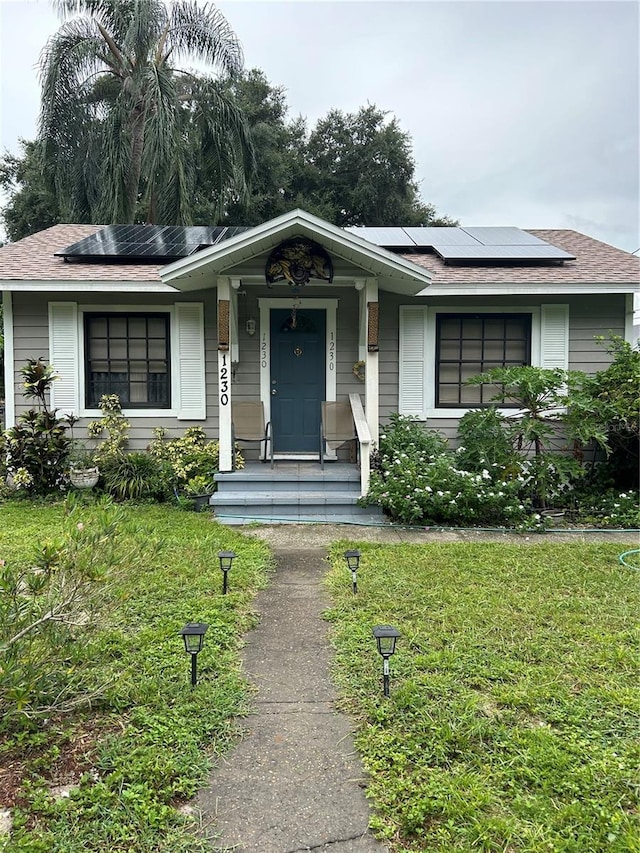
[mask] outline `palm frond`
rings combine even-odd
[[[242,70],[244,60],[241,44],[225,18],[215,6],[208,4],[200,6],[193,0],[177,0],[171,5],[170,28],[167,40],[168,47],[176,57],[191,57],[205,62],[226,75],[234,75]]]

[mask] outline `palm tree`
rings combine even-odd
[[[131,223],[138,219],[169,224],[190,224],[194,189],[205,175],[220,212],[228,194],[243,195],[254,160],[244,118],[222,83],[242,70],[242,48],[223,15],[212,5],[198,6],[194,0],[176,0],[169,5],[161,0],[53,0],[65,21],[40,54],[42,93],[39,136],[45,167],[52,179],[65,218],[82,221]],[[220,75],[216,78],[178,69],[175,63],[185,59],[205,64]]]

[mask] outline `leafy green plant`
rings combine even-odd
[[[619,489],[638,489],[640,473],[640,350],[618,336],[612,336],[607,340],[601,336],[596,339],[614,359],[608,368],[591,376],[585,374],[573,390],[567,420],[581,452],[591,440],[606,453],[605,473]],[[592,458],[592,475],[597,467],[595,454]]]
[[[490,384],[497,389],[492,399],[496,404],[517,405],[518,413],[510,419],[511,423],[504,421],[505,431],[519,452],[532,455],[533,459],[529,467],[529,480],[534,504],[543,510],[549,505],[549,500],[566,486],[572,476],[580,477],[583,472],[580,465],[568,463],[561,453],[563,440],[561,430],[565,410],[569,402],[568,386],[576,383],[576,375],[561,369],[547,369],[531,366],[497,367],[469,379],[468,385]]]
[[[37,401],[38,409],[32,408],[20,416],[16,425],[0,435],[0,453],[4,458],[4,467],[12,487],[31,495],[43,495],[65,488],[64,472],[71,447],[71,440],[67,433],[68,424],[64,418],[58,418],[56,410],[49,410],[47,396],[53,383],[58,377],[53,367],[41,359],[29,359],[21,369],[23,380],[23,396]]]
[[[198,426],[186,428],[184,435],[167,440],[165,428],[154,429],[154,438],[149,447],[150,454],[156,459],[164,461],[170,466],[173,476],[173,486],[176,491],[186,491],[189,495],[211,493],[215,490],[214,474],[219,470],[219,442],[209,440],[204,430]],[[236,451],[236,467],[242,468],[244,463],[241,454]]]
[[[4,727],[13,725],[16,718],[42,716],[89,701],[85,691],[90,663],[86,656],[87,638],[93,628],[92,612],[105,584],[121,560],[139,562],[139,555],[121,546],[117,535],[123,516],[108,501],[89,509],[69,497],[61,536],[43,541],[33,548],[33,557],[26,562],[0,559],[0,651],[3,663],[0,669],[0,710]]]
[[[466,470],[478,471],[495,464],[506,470],[515,470],[522,458],[514,447],[515,436],[517,429],[513,422],[493,407],[467,411],[460,420],[458,426],[458,437],[461,443],[457,450],[457,459]]]
[[[165,464],[148,453],[144,452],[132,452],[115,455],[103,455],[100,465],[101,480],[105,491],[117,499],[122,500],[156,499],[163,500],[167,498],[170,493],[170,472]]]
[[[100,403],[102,416],[99,420],[90,422],[87,427],[88,435],[95,439],[101,438],[106,432],[106,436],[93,452],[94,459],[100,465],[110,459],[117,459],[121,457],[128,442],[128,434],[131,425],[124,416],[118,395],[102,395]]]

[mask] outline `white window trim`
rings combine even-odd
[[[165,314],[169,315],[170,354],[171,408],[131,408],[122,410],[123,417],[132,418],[158,418],[162,417],[177,418],[178,410],[175,404],[178,378],[178,367],[176,345],[178,332],[177,327],[176,313],[174,306],[160,305],[130,306],[96,305],[78,305],[78,338],[80,397],[79,417],[98,418],[102,416],[101,410],[96,408],[86,408],[86,381],[85,326],[84,317],[85,313],[124,313]]]
[[[539,306],[498,306],[489,308],[448,306],[440,306],[428,310],[427,317],[426,342],[425,353],[427,368],[425,372],[427,410],[425,415],[429,418],[460,418],[467,412],[479,407],[457,408],[435,407],[435,401],[436,389],[435,385],[436,343],[436,315],[441,313],[470,314],[487,313],[496,314],[519,313],[531,315],[531,364],[537,367],[540,363],[540,343],[541,325],[540,320],[541,312]],[[497,410],[506,415],[513,415],[514,408],[501,408]]]
[[[465,314],[478,313],[506,314],[521,313],[531,315],[531,366],[541,366],[542,362],[541,344],[542,326],[542,305],[516,305],[476,306],[440,305],[433,307],[406,305],[400,307],[400,332],[402,335],[403,315],[408,311],[422,311],[425,323],[424,350],[424,373],[423,398],[426,407],[420,419],[451,419],[458,420],[466,413],[479,407],[457,408],[435,407],[436,323],[436,315],[443,313]],[[508,417],[517,416],[517,410],[510,408],[498,408],[499,412]],[[400,363],[400,371],[404,368]]]

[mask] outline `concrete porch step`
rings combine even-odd
[[[308,491],[321,492],[358,492],[360,483],[359,473],[351,467],[322,472],[319,468],[303,472],[295,470],[272,470],[267,466],[262,470],[241,470],[230,473],[217,473],[214,478],[220,492],[228,493],[265,492],[304,492]]]
[[[375,507],[360,507],[357,502],[359,497],[357,492],[329,493],[325,491],[311,492],[271,492],[215,493],[209,502],[217,518],[224,523],[246,523],[257,520],[272,521],[294,521],[346,523],[381,523],[384,519],[382,513]]]
[[[323,470],[318,462],[277,461],[273,469],[267,464],[248,462],[246,468],[229,473],[220,473],[215,476],[217,491],[209,501],[217,519],[226,524],[245,524],[257,521],[268,523],[310,522],[377,524],[384,523],[383,512],[376,507],[362,507],[358,505],[360,494],[360,471],[355,465],[328,461]]]

